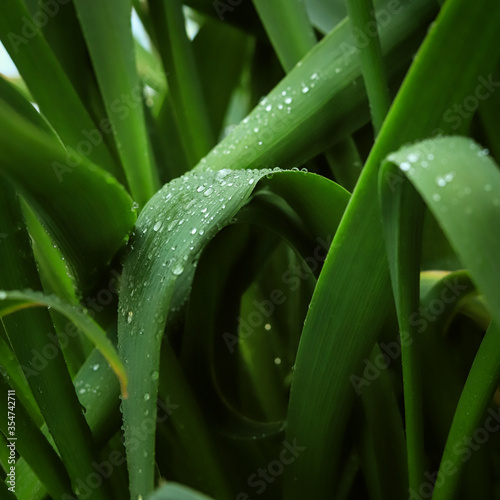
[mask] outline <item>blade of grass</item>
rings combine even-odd
[[[32,239],[32,249],[39,271],[40,279],[45,292],[57,296],[69,304],[78,305],[75,279],[71,275],[59,248],[55,245],[47,232],[28,203],[21,200],[21,206],[28,231]],[[62,344],[61,347],[71,375],[73,377],[85,359],[85,355],[80,336],[77,336]],[[60,315],[54,314],[52,318],[57,331],[63,333],[65,326]]]
[[[38,292],[30,291],[8,291],[0,290],[0,317],[24,309],[34,307],[49,307],[63,315],[74,323],[89,339],[103,355],[116,374],[120,381],[122,394],[126,398],[127,396],[127,377],[123,365],[116,352],[114,347],[104,331],[90,317],[73,306],[62,301],[57,296],[48,296]]]
[[[0,99],[4,101],[18,113],[53,139],[59,141],[57,136],[54,131],[43,117],[35,109],[31,103],[23,93],[14,85],[3,77],[0,77]]]
[[[20,401],[16,400],[12,412],[15,416],[15,449],[25,459],[52,496],[59,498],[72,494],[72,489],[70,479],[60,458],[36,425],[32,420]],[[0,410],[0,428],[5,436],[9,436],[8,417],[8,407],[5,403]],[[0,389],[5,396],[11,387],[4,375],[0,375]]]
[[[143,91],[138,78],[135,63],[134,43],[131,28],[131,1],[111,0],[98,6],[85,0],[75,0],[74,4],[93,64],[97,79],[112,128],[121,161],[132,196],[142,207],[158,188],[159,181],[151,158],[142,105],[143,99]]]
[[[368,41],[361,46],[359,52],[360,62],[369,102],[372,119],[375,135],[378,135],[382,125],[390,106],[389,88],[383,62],[382,51],[378,34],[378,30],[374,7],[373,0],[347,0],[347,6],[352,28],[355,35],[359,33],[366,33],[369,26],[373,27],[373,32],[369,32]]]
[[[172,95],[172,103],[175,117],[178,124],[181,138],[190,166],[194,166],[215,145],[215,139],[201,87],[192,47],[185,30],[185,21],[181,0],[153,0],[149,5],[154,26],[155,35],[165,71],[167,75],[169,90]]]
[[[23,373],[19,371],[19,364],[14,354],[8,344],[7,339],[2,325],[0,321],[0,329],[2,332],[2,338],[0,338],[0,365],[5,372],[9,379],[10,384],[16,392],[16,397],[21,401],[30,417],[35,423],[38,428],[43,424],[43,418],[35,401]],[[5,341],[3,337],[5,334]]]
[[[424,436],[421,379],[422,368],[421,363],[421,337],[418,333],[417,325],[412,319],[412,314],[419,309],[419,271],[424,213],[422,201],[410,185],[404,184],[393,198],[389,198],[384,191],[394,190],[393,184],[387,183],[386,177],[380,176],[379,186],[389,267],[397,311],[401,341],[401,354],[403,370],[403,380],[408,470],[410,488],[416,490],[422,481],[425,467]]]
[[[379,480],[380,491],[384,500],[397,500],[405,497],[408,485],[408,472],[405,436],[403,421],[400,413],[391,375],[388,370],[382,370],[378,378],[371,383],[369,387],[363,389],[361,395],[364,413],[370,432],[376,463],[375,469]],[[370,356],[370,361],[377,367],[378,360],[385,357],[377,343]]]
[[[235,90],[241,79],[241,73],[248,61],[246,56],[251,42],[248,36],[231,26],[219,23],[207,21],[200,29],[192,43],[192,47],[205,100],[208,114],[212,125],[212,129],[218,138],[223,132],[222,127],[224,118]]]
[[[316,37],[309,21],[308,15],[305,4],[302,0],[282,0],[271,2],[264,0],[253,0],[253,3],[265,28],[275,50],[285,71],[289,72],[295,65],[316,43]]]

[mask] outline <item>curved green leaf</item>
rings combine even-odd
[[[447,137],[426,141],[405,147],[388,157],[380,172],[381,201],[386,224],[392,224],[390,212],[394,213],[399,196],[411,182],[434,215],[484,298],[495,324],[500,324],[500,290],[498,286],[500,243],[497,232],[492,229],[500,227],[500,171],[485,150],[471,140],[460,137]],[[475,429],[486,409],[500,375],[498,360],[500,353],[500,331],[492,325],[486,334],[470,373],[458,406],[442,460],[443,474],[452,467],[458,470],[463,466],[463,457],[456,453],[456,445]],[[434,499],[452,499],[458,485],[459,474],[455,473],[444,481],[436,483]],[[413,217],[414,206],[411,213],[406,208],[401,211],[399,226],[406,226]],[[401,243],[393,239],[387,243],[394,248]],[[480,252],[477,245],[478,240],[482,242]],[[419,485],[411,485],[415,490]]]
[[[257,170],[231,171],[226,169],[217,172],[191,173],[173,181],[162,189],[144,209],[137,223],[129,254],[125,259],[119,314],[119,351],[129,375],[129,399],[122,402],[132,495],[145,495],[153,489],[154,433],[150,434],[141,447],[131,447],[134,428],[141,423],[144,412],[153,414],[158,384],[159,353],[164,327],[174,286],[177,279],[216,233],[230,222],[252,193],[258,180],[276,173],[270,170]],[[333,207],[340,202],[341,208],[337,208],[337,224],[349,194],[337,185],[338,197],[324,194],[317,198],[320,205]],[[311,174],[299,172],[286,175],[296,175],[297,182],[290,182],[289,191],[297,190],[300,183],[298,179],[313,175],[319,187],[323,184],[336,185]],[[185,385],[181,371],[175,370],[176,375],[168,378],[168,385],[174,392],[176,386]],[[306,206],[305,197],[300,203]],[[330,222],[335,225],[335,217]],[[192,433],[200,432],[193,428]]]
[[[139,81],[135,64],[134,44],[130,20],[132,4],[130,0],[113,0],[97,4],[83,0],[75,0],[74,3],[93,64],[98,82],[112,128],[121,162],[133,197],[142,207],[158,188],[158,180],[153,166],[144,118],[143,107],[142,87]]]
[[[0,317],[26,308],[35,307],[49,307],[62,314],[74,323],[89,339],[103,355],[119,378],[123,397],[127,398],[127,376],[122,363],[111,342],[108,338],[103,330],[87,315],[75,307],[64,302],[55,296],[48,296],[36,291],[6,291],[0,290]]]

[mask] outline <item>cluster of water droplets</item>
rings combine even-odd
[[[441,173],[435,176],[434,181],[437,190],[431,194],[433,202],[441,202],[443,193],[441,189],[452,189],[453,193],[453,197],[447,197],[450,205],[460,207],[467,216],[473,214],[472,201],[470,196],[473,192],[473,188],[463,182],[456,181],[456,173],[453,169],[453,161],[449,161],[445,158],[440,158],[440,167],[445,166],[449,163],[450,169],[446,172],[442,172],[443,168],[440,168]],[[419,168],[432,170],[433,164],[437,161],[433,152],[419,152],[415,151],[408,154],[403,162],[397,154],[389,156],[389,160],[393,161],[398,164],[401,171],[411,178],[417,173],[417,169]],[[489,183],[485,183],[482,187],[481,192],[481,196],[491,196],[491,203],[496,207],[500,207],[500,193],[493,193],[493,186]],[[482,148],[474,142],[469,142],[469,148],[476,153],[477,157],[484,161],[490,161],[488,157],[489,150]],[[450,209],[447,204],[442,204],[440,208],[442,212],[446,212]],[[456,146],[452,140],[449,144],[452,148]]]
[[[267,96],[263,98],[249,116],[243,119],[241,123],[232,129],[230,135],[211,151],[210,156],[200,160],[201,167],[205,166],[210,160],[211,156],[221,157],[229,156],[236,151],[258,151],[267,145],[271,137],[275,137],[278,130],[283,129],[283,135],[293,120],[293,111],[296,105],[303,102],[306,96],[312,93],[321,78],[320,73],[314,72],[304,79],[297,85],[284,85],[279,87]]]
[[[229,224],[260,178],[272,175],[280,169],[240,170],[223,169],[218,171],[191,172],[174,180],[162,188],[145,207],[137,223],[133,244],[134,248],[136,265],[146,269],[150,277],[145,281],[136,282],[133,278],[127,283],[128,293],[137,305],[136,297],[140,296],[140,305],[155,300],[142,290],[148,288],[149,280],[157,280],[161,283],[170,283],[185,271],[187,267],[192,266],[203,247],[223,226]],[[129,325],[134,323],[136,314],[135,309],[124,308],[121,312]],[[158,314],[155,319],[160,322],[165,320]]]

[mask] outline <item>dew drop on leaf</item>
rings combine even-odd
[[[172,269],[172,273],[177,276],[181,274],[184,270],[184,268],[182,264],[181,263],[177,263]]]

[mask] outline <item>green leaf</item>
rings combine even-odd
[[[0,101],[0,172],[8,176],[21,191],[64,254],[84,289],[91,283],[125,242],[136,218],[131,199],[122,186],[109,174],[71,151],[71,163],[67,163],[69,158],[62,148]]]
[[[14,415],[15,427],[15,440],[9,440],[9,445],[15,444],[15,449],[28,463],[47,489],[50,494],[56,498],[72,494],[71,482],[62,461],[40,430],[31,419],[21,402],[17,398],[17,394],[11,396],[8,392],[11,388],[7,377],[0,375],[0,387],[7,400],[0,410],[0,429],[8,439],[10,435],[7,423],[13,421],[7,417]]]
[[[153,490],[154,468],[154,432],[149,434],[141,446],[133,447],[133,429],[140,425],[145,412],[154,415],[158,386],[159,356],[163,331],[175,282],[204,246],[224,225],[228,224],[250,195],[258,179],[266,175],[268,171],[251,171],[235,172],[224,170],[219,172],[191,173],[174,180],[157,193],[144,209],[137,222],[131,244],[133,248],[125,260],[118,318],[119,352],[129,376],[129,398],[122,402],[125,437],[130,478],[130,490],[133,497],[149,494]],[[177,373],[177,378],[171,377],[168,382],[171,391],[177,392],[176,387],[185,385],[181,373]],[[162,300],[150,301],[152,295]],[[193,427],[193,434],[200,431]]]
[[[131,30],[131,1],[113,0],[99,5],[83,0],[75,0],[75,6],[96,74],[97,79],[112,128],[121,162],[133,197],[142,207],[158,188],[157,175],[152,161],[143,112],[143,90],[138,77],[135,63],[134,42]]]
[[[500,293],[497,277],[500,270],[497,257],[500,250],[500,242],[491,228],[498,227],[500,220],[500,173],[496,165],[481,147],[469,139],[458,137],[449,137],[425,141],[403,148],[389,156],[380,173],[382,203],[385,207],[386,221],[389,210],[394,210],[394,202],[405,186],[409,185],[406,176],[421,196],[438,221],[480,291],[496,324],[500,323]],[[486,409],[500,375],[497,360],[500,355],[500,333],[496,327],[491,327],[488,331],[472,368],[457,409],[443,458],[441,467],[462,467],[463,461],[455,452],[457,443],[475,429]],[[434,496],[439,499],[452,499],[458,485],[458,475],[454,474],[441,484],[436,484]],[[410,214],[408,209],[402,211],[399,225],[407,225]],[[386,184],[386,178],[395,179],[398,174],[402,180],[396,184]],[[477,241],[482,241],[482,250],[478,252]],[[419,483],[411,487],[418,489]],[[474,176],[469,175],[473,168]],[[394,240],[389,244],[396,245]]]
[[[58,141],[57,136],[53,130],[43,117],[43,116],[39,114],[31,103],[16,86],[4,78],[0,76],[0,99],[4,101],[19,114],[36,126],[41,130],[46,133],[54,139]]]
[[[185,29],[185,21],[181,0],[154,0],[150,5],[157,43],[167,77],[169,91],[172,96],[172,104],[175,118],[178,124],[181,140],[190,166],[194,166],[214,145],[215,140],[201,86],[191,43],[187,36]]]
[[[359,55],[365,84],[369,100],[373,126],[376,135],[378,134],[390,106],[390,100],[388,84],[382,57],[382,51],[378,34],[378,30],[374,7],[373,6],[373,0],[364,0],[360,1],[348,0],[347,5],[353,31],[355,35],[366,32],[368,26],[375,26],[375,33],[368,37],[367,42],[362,44]]]
[[[362,77],[357,54],[358,50],[347,19],[345,20],[319,43],[314,46],[300,62],[260,103],[248,116],[197,165],[196,170],[232,168],[271,168],[277,166],[288,168],[300,165],[333,144],[347,137],[361,125],[368,121],[368,108],[364,89],[361,83]],[[409,42],[422,24],[429,20],[435,6],[434,2],[426,1],[420,2],[403,1],[397,22],[387,24],[379,31],[390,79],[396,76],[401,67],[411,60],[415,47]],[[396,55],[394,49],[398,46],[403,46]]]
[[[127,376],[122,363],[111,342],[107,337],[105,332],[88,315],[69,304],[65,303],[55,296],[48,296],[38,292],[32,291],[6,291],[0,290],[0,317],[24,309],[32,307],[49,307],[62,314],[83,332],[103,355],[114,371],[120,380],[122,395],[125,399],[127,396]]]
[[[132,447],[133,439],[132,430],[139,425],[145,411],[153,414],[158,384],[159,354],[163,331],[176,280],[198,255],[206,244],[223,227],[228,224],[249,198],[258,180],[275,172],[268,170],[231,171],[226,169],[217,172],[191,173],[173,181],[157,193],[139,217],[131,243],[131,250],[125,260],[119,312],[119,351],[129,375],[129,399],[122,402],[132,495],[145,495],[153,489],[154,434],[149,435],[140,447]],[[330,220],[334,226],[339,220],[348,196],[346,191],[330,182],[307,173],[293,173],[288,187],[285,180],[281,180],[281,192],[300,193],[303,186],[298,178],[318,179],[316,185],[324,194],[318,197],[319,205],[333,207],[337,217]],[[182,374],[171,360],[173,375],[166,379],[169,393],[182,392],[178,389],[185,385]],[[296,194],[297,205],[307,207],[306,198]],[[311,220],[313,208],[304,209],[306,220]],[[280,192],[279,175],[274,175],[277,179],[277,191]],[[170,359],[176,359],[167,347]],[[191,433],[202,431],[193,427]],[[177,417],[175,413],[171,416],[174,422]],[[271,179],[262,184],[272,183]],[[149,300],[154,296],[156,301]]]
[[[285,71],[287,72],[292,69],[295,65],[316,43],[316,37],[310,24],[306,7],[303,1],[299,0],[284,0],[272,2],[264,0],[253,0],[253,2],[275,50]]]
[[[208,21],[200,29],[193,41],[192,46],[208,114],[212,125],[212,129],[218,137],[223,132],[222,125],[234,92],[242,77],[242,72],[247,62],[247,56],[251,42],[249,37],[232,26]]]
[[[405,147],[389,156],[381,171],[381,182],[387,183],[387,179],[399,179],[396,184],[391,181],[384,193],[388,202],[392,202],[391,189],[396,192],[404,186],[406,178],[410,180],[438,221],[460,259],[468,269],[473,280],[482,294],[495,321],[500,323],[500,291],[496,277],[496,270],[499,269],[497,256],[500,251],[500,241],[491,229],[498,226],[500,219],[500,173],[497,166],[482,148],[470,139],[459,137],[443,137],[429,140]],[[478,252],[477,241],[482,241],[481,252]],[[472,168],[475,176],[469,175]]]

